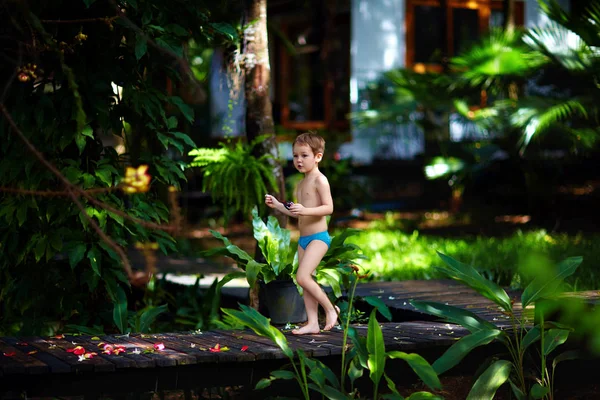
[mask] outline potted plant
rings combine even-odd
[[[307,319],[301,294],[303,289],[297,284],[295,279],[298,263],[298,253],[291,247],[290,230],[281,228],[275,216],[269,216],[266,224],[259,216],[256,206],[252,211],[252,217],[253,235],[256,240],[261,253],[262,257],[252,257],[246,252],[230,242],[226,237],[215,231],[210,231],[213,236],[223,242],[223,246],[206,251],[204,256],[225,256],[233,259],[242,271],[231,273],[224,277],[221,285],[232,279],[243,276],[247,279],[250,289],[258,284],[260,288],[260,297],[266,305],[266,309],[273,324],[279,324],[303,322]],[[364,257],[357,245],[345,243],[347,237],[359,231],[348,229],[341,234],[333,237],[330,248],[317,269],[316,274],[317,282],[331,287],[335,296],[342,297],[342,286],[347,285],[347,275],[351,273],[354,260]]]

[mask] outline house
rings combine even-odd
[[[292,132],[310,130],[337,132],[347,140],[340,148],[341,157],[351,157],[356,163],[369,164],[375,159],[411,159],[424,151],[424,134],[414,125],[387,125],[364,129],[350,125],[346,116],[350,112],[369,108],[369,99],[364,95],[367,85],[388,70],[401,67],[420,69],[432,69],[439,68],[435,61],[444,40],[450,57],[491,27],[502,25],[504,0],[315,0],[311,1],[269,0],[268,17],[269,21],[273,111],[276,124],[283,130]],[[225,125],[228,131],[243,132],[243,99],[239,99],[228,115],[229,98],[226,91],[214,91],[213,115],[227,116],[216,125],[213,134],[220,135]],[[537,0],[516,0],[514,14],[515,24],[530,27],[544,24],[547,18],[541,13]],[[450,135],[452,140],[462,140],[478,133],[464,131],[464,126],[453,123],[451,118]],[[214,89],[224,86],[223,74],[213,74]],[[281,143],[283,155],[290,155],[289,142]],[[568,7],[570,0],[560,0],[562,7]],[[442,13],[441,4],[445,4],[447,11]],[[218,57],[214,61],[216,66],[221,62]]]

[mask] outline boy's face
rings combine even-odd
[[[312,149],[308,145],[304,144],[295,144],[293,147],[293,162],[295,167],[299,172],[304,173],[310,172],[314,168],[317,163],[321,161],[322,157],[322,153],[314,154]]]

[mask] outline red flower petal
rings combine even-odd
[[[161,351],[165,349],[165,345],[162,343],[155,343],[154,345],[154,349],[157,350]]]
[[[247,347],[249,346],[245,345],[243,347],[242,345],[241,351],[244,352],[249,348]]]
[[[12,351],[14,352],[3,353],[4,356],[8,357],[12,357],[16,355],[16,352]]]
[[[86,350],[81,346],[77,346],[74,348],[65,350],[68,352],[73,353],[76,355],[81,355],[85,354]]]

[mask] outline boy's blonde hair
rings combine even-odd
[[[318,153],[324,154],[325,146],[325,140],[321,136],[316,133],[312,132],[306,132],[298,135],[294,141],[293,146],[297,144],[304,145],[308,145],[316,156],[317,152]]]

